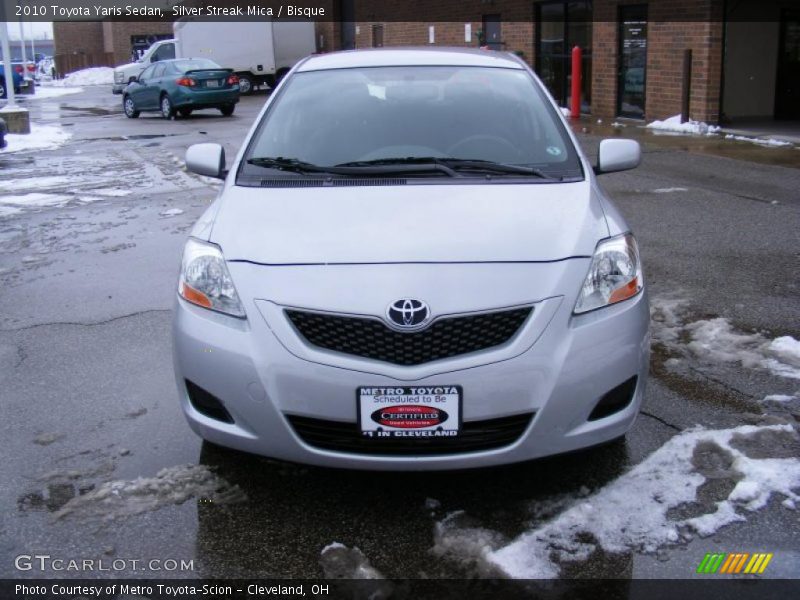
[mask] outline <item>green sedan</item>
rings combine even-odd
[[[239,79],[231,70],[221,67],[209,59],[175,59],[157,62],[144,70],[138,78],[130,82],[123,92],[123,109],[128,118],[137,118],[142,111],[158,111],[166,119],[171,119],[177,114],[187,118],[194,110],[214,108],[219,109],[224,116],[231,116],[239,99]]]

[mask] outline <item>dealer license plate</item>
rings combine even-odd
[[[409,387],[361,387],[357,389],[358,416],[360,429],[364,437],[380,439],[454,437],[459,435],[461,420],[462,390],[460,386],[413,386]]]

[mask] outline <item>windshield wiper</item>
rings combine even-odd
[[[487,174],[516,174],[548,179],[554,179],[537,168],[518,165],[499,163],[487,160],[431,157],[399,157],[395,158],[385,158],[366,161],[358,161],[339,164],[335,167],[355,167],[378,166],[390,167],[394,165],[435,165],[443,170],[453,171],[451,176],[459,176],[460,171],[469,171]]]
[[[248,163],[257,166],[301,173],[323,173],[347,176],[364,176],[394,174],[403,174],[433,172],[441,172],[453,177],[460,177],[456,171],[444,164],[441,164],[434,159],[390,159],[375,161],[364,161],[345,163],[332,166],[320,166],[293,158],[275,157],[257,157],[248,159]]]
[[[252,164],[256,166],[300,173],[318,172],[323,173],[331,172],[329,168],[323,167],[294,158],[274,157],[255,157],[247,160],[247,164]]]

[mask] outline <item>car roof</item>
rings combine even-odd
[[[298,71],[313,71],[362,67],[397,66],[470,66],[520,69],[524,68],[517,57],[509,53],[467,48],[455,48],[406,47],[402,48],[385,48],[343,51],[312,56],[298,66]]]

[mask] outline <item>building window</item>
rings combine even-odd
[[[571,51],[576,45],[582,49],[581,113],[590,113],[591,99],[592,4],[590,0],[568,2],[562,1],[536,3],[535,8],[536,36],[536,53],[535,70],[560,106],[571,106]]]

